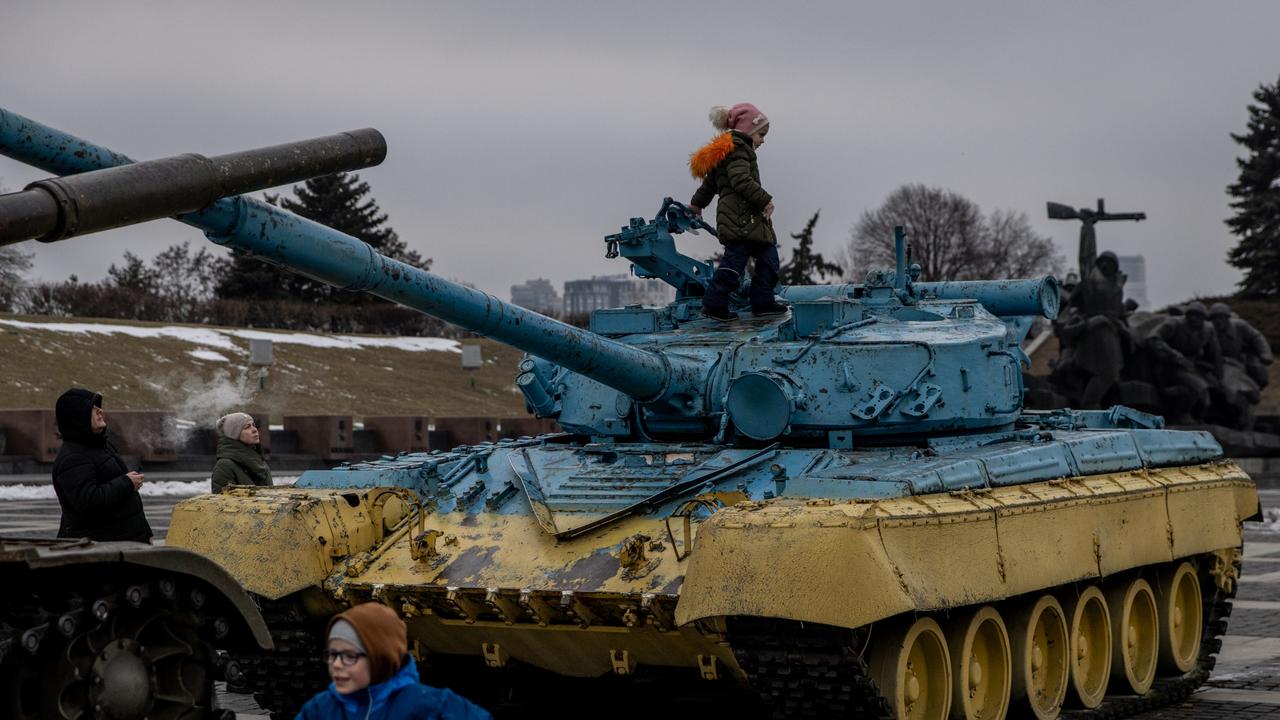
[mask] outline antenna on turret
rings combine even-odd
[[[905,293],[907,281],[907,269],[906,246],[905,239],[906,235],[904,226],[898,225],[895,229],[895,282],[894,286],[900,296]]]

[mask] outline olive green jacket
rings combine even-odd
[[[773,197],[762,188],[756,154],[750,137],[737,131],[731,131],[721,135],[693,154],[689,163],[695,177],[701,177],[702,183],[692,197],[691,204],[699,208],[706,207],[715,195],[719,195],[716,220],[717,233],[721,244],[741,242],[755,242],[773,245],[778,242],[771,220],[763,214]]]
[[[223,492],[229,485],[243,485],[272,486],[272,478],[260,445],[250,446],[238,440],[219,436],[216,454],[216,459],[211,480],[212,492],[217,493]]]

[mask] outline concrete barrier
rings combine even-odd
[[[308,416],[284,416],[283,420],[284,430],[297,436],[297,453],[317,455],[326,460],[341,460],[351,458],[355,452],[352,415],[310,415]]]
[[[6,435],[6,454],[30,456],[37,462],[53,462],[61,445],[61,440],[57,433],[56,416],[53,409],[0,409],[0,428],[4,428]]]
[[[364,418],[364,429],[376,435],[377,439],[375,445],[378,452],[395,453],[407,451],[412,452],[423,452],[438,448],[431,445],[429,433],[430,419],[425,416],[368,416]]]
[[[560,431],[559,425],[554,420],[537,418],[529,415],[524,416],[498,417],[498,436],[504,438],[517,438],[523,436],[535,436]]]
[[[451,417],[437,417],[433,418],[434,431],[447,433],[449,440],[449,447],[461,445],[474,445],[484,442],[492,442],[498,439],[497,430],[497,419],[489,416],[455,416]]]
[[[182,438],[179,448],[179,454],[196,455],[215,455],[217,443],[220,436],[213,423],[206,426],[199,426],[194,428]],[[263,411],[247,411],[254,419],[255,424],[259,430],[260,442],[265,456],[269,457],[271,444],[271,433],[269,429],[269,415]]]
[[[177,429],[175,413],[165,411],[138,410],[111,410],[105,413],[110,437],[120,454],[140,457],[143,462],[171,462],[177,459],[179,434]]]

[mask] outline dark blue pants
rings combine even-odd
[[[715,272],[703,301],[704,308],[727,308],[730,294],[738,289],[748,260],[754,257],[755,263],[750,285],[750,303],[755,308],[771,306],[775,301],[774,290],[777,284],[780,262],[777,246],[752,242],[740,242],[725,244],[723,257]]]

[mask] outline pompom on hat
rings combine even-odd
[[[758,132],[769,125],[769,120],[766,115],[751,103],[740,103],[731,107],[723,106],[716,106],[711,109],[709,117],[714,127],[722,131],[735,130],[748,135]]]

